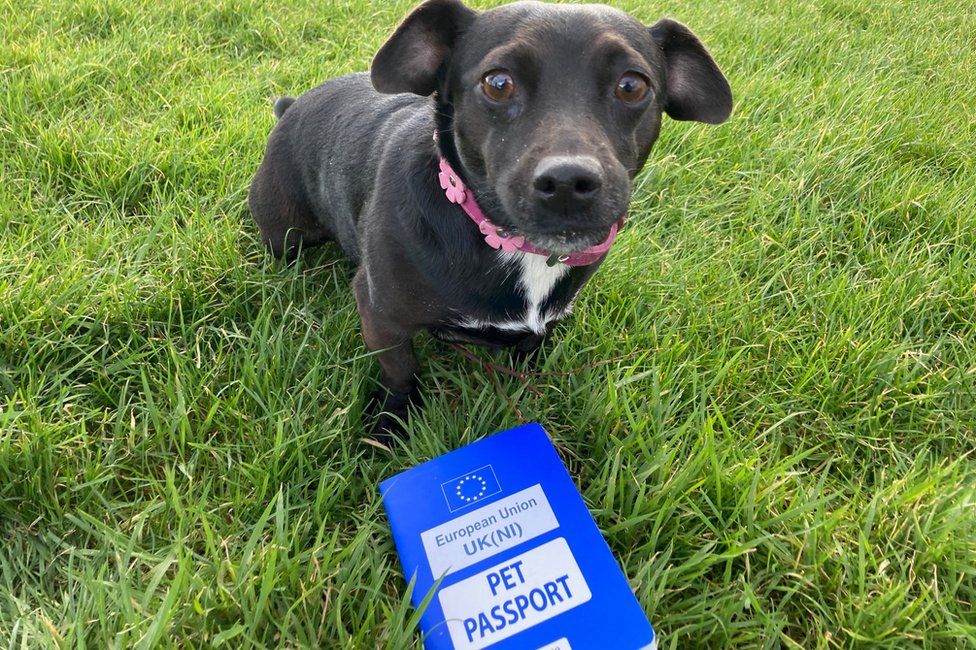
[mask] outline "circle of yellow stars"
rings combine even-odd
[[[456,488],[456,493],[458,498],[466,503],[470,503],[476,501],[484,495],[487,490],[487,482],[482,477],[475,474],[466,476],[459,481]],[[470,481],[476,481],[480,483],[480,489],[477,495],[471,496],[467,496],[462,493],[462,489],[465,483]]]

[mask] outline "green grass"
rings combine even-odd
[[[420,643],[375,485],[390,474],[523,420],[538,420],[548,428],[649,616],[663,634],[663,647],[976,647],[976,136],[976,9],[970,0],[676,0],[666,6],[617,1],[648,23],[667,13],[690,24],[707,42],[732,81],[738,111],[722,128],[669,122],[638,188],[629,228],[572,317],[545,350],[534,392],[515,378],[500,378],[509,403],[478,366],[426,338],[420,343],[428,407],[411,425],[413,436],[389,454],[363,442],[360,415],[377,374],[361,343],[346,265],[333,247],[314,251],[289,269],[266,259],[246,210],[246,190],[273,122],[270,99],[363,68],[411,2],[305,1],[0,0],[0,427],[0,647],[404,647]]]

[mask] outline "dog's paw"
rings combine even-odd
[[[538,367],[540,359],[540,353],[545,337],[538,335],[531,335],[518,342],[511,350],[511,358],[516,365],[526,364],[530,368],[534,370]]]
[[[371,398],[371,408],[367,410],[371,414],[372,424],[369,430],[370,437],[381,442],[388,442],[395,438],[402,439],[408,437],[408,432],[407,424],[411,405],[420,404],[420,393],[415,389],[409,393],[391,393],[384,389],[378,389]]]
[[[388,445],[396,440],[407,439],[408,433],[406,426],[406,414],[393,414],[385,411],[378,414],[375,419],[369,433],[370,437],[378,442]]]

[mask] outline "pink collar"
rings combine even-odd
[[[538,248],[529,242],[522,236],[511,233],[491,222],[478,205],[471,191],[469,191],[445,158],[440,157],[439,183],[449,201],[459,205],[467,215],[479,228],[489,246],[494,249],[500,249],[507,253],[521,252],[548,257],[549,267],[560,263],[571,267],[588,266],[598,261],[609,251],[625,221],[625,216],[612,226],[608,237],[605,241],[581,252],[562,255],[556,255]]]

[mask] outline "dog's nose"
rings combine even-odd
[[[582,209],[590,206],[596,198],[603,184],[603,168],[599,161],[593,157],[581,156],[570,157],[560,156],[546,158],[539,162],[536,168],[533,181],[533,187],[537,201],[549,208],[569,211]]]

